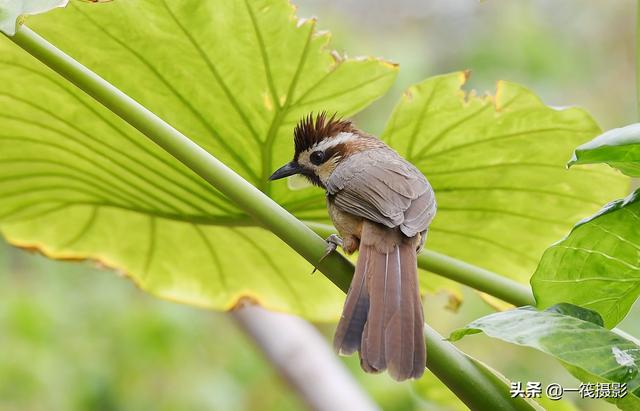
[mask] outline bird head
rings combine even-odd
[[[351,121],[337,118],[335,114],[329,117],[325,111],[315,116],[309,114],[298,123],[294,130],[294,138],[295,150],[293,160],[275,171],[269,179],[274,180],[297,174],[303,175],[313,184],[324,188],[328,179],[339,164],[355,153],[383,145],[383,143],[374,137],[366,134],[356,128]]]

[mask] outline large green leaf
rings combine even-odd
[[[546,247],[564,235],[576,221],[596,211],[604,203],[625,193],[629,183],[627,179],[612,171],[593,166],[567,171],[565,165],[575,146],[601,133],[599,127],[585,111],[575,108],[559,110],[546,106],[530,91],[514,83],[499,81],[496,96],[477,97],[474,93],[465,94],[461,89],[467,78],[467,73],[459,72],[431,78],[409,89],[396,107],[381,137],[421,169],[433,184],[438,204],[438,212],[429,233],[427,247],[524,282],[528,280]],[[315,220],[324,216],[324,199],[310,191],[299,200],[306,207],[301,216]]]
[[[272,235],[258,227],[222,195],[103,108],[6,41],[0,43],[0,222],[0,230],[14,244],[37,249],[54,258],[96,259],[127,274],[144,289],[162,297],[218,309],[229,308],[245,295],[270,308],[295,312],[320,321],[337,317],[343,296],[322,276],[308,277],[311,267]],[[169,122],[298,216],[312,222],[328,223],[323,194],[318,188],[293,189],[285,182],[267,183],[267,175],[292,156],[292,127],[304,113],[325,109],[349,116],[369,104],[390,86],[397,68],[378,59],[341,59],[326,50],[327,35],[314,32],[314,20],[297,20],[287,0],[179,1],[117,1],[98,6],[74,3],[67,10],[33,18],[30,26]],[[625,180],[605,170],[564,171],[562,167],[572,148],[600,132],[591,118],[580,109],[554,110],[542,104],[532,93],[512,83],[499,83],[497,97],[480,98],[461,92],[465,74],[457,73],[430,79],[409,90],[396,109],[383,138],[417,164],[434,182],[440,207],[428,246],[522,280],[530,273],[544,246],[564,233],[573,221],[595,210],[598,204],[622,192]],[[590,190],[594,182],[605,189]]]
[[[0,229],[13,244],[37,249],[54,258],[92,258],[124,272],[144,289],[166,298],[219,309],[228,308],[245,295],[273,309],[296,312],[321,321],[335,318],[342,303],[343,295],[323,276],[310,277],[311,266],[270,233],[260,228],[218,192],[139,133],[6,40],[0,42]],[[169,122],[256,185],[286,205],[296,195],[284,185],[268,185],[267,176],[291,156],[293,124],[306,112],[330,109],[351,116],[385,92],[396,76],[396,66],[369,58],[343,59],[327,49],[328,34],[315,31],[315,20],[299,20],[287,0],[233,1],[114,1],[98,5],[73,2],[67,9],[32,18],[29,26]]]
[[[63,7],[67,5],[68,0],[0,0],[0,32],[10,35],[14,35],[21,16],[42,13],[57,7]]]
[[[628,175],[634,177],[640,177],[640,124],[633,124],[625,127],[613,129],[606,132],[594,139],[578,147],[569,163],[569,166],[580,164],[606,163]]]
[[[538,305],[543,308],[561,302],[568,302],[598,311],[603,318],[606,326],[611,328],[623,319],[640,294],[640,190],[624,199],[611,202],[593,216],[578,223],[564,239],[551,246],[544,254],[531,282]]]
[[[553,356],[562,362],[574,376],[585,382],[600,383],[627,383],[628,394],[621,400],[616,401],[619,407],[628,410],[640,410],[640,346],[594,323],[565,313],[580,311],[579,306],[571,310],[561,309],[564,313],[551,311],[540,312],[531,307],[524,307],[518,309],[492,314],[474,321],[465,327],[452,333],[450,339],[456,341],[469,334],[483,332],[489,336],[520,345],[531,347]]]
[[[575,222],[595,211],[604,203],[623,194],[628,183],[613,173],[596,167],[566,172],[564,165],[574,147],[598,134],[599,128],[587,113],[579,109],[556,110],[545,105],[530,91],[514,83],[498,82],[496,96],[479,97],[459,90],[466,80],[464,72],[431,78],[409,89],[393,112],[383,136],[385,140],[419,167],[428,177],[434,187],[438,204],[438,213],[429,234],[428,247],[522,281],[528,280],[545,248],[566,233]]]

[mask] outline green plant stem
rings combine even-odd
[[[472,410],[532,410],[536,409],[521,397],[511,398],[509,389],[503,380],[486,366],[463,353],[449,342],[445,340],[433,329],[425,326],[425,337],[427,349],[427,366],[445,385]]]
[[[536,305],[531,289],[525,285],[492,272],[437,252],[425,249],[418,256],[418,267],[464,284],[510,303],[516,306],[532,305]]]
[[[469,286],[479,291],[484,292],[516,306],[536,305],[531,289],[525,285],[492,272],[437,252],[425,249],[418,256],[418,266],[423,269]],[[312,222],[304,222],[308,226],[321,236],[326,237],[335,232],[335,228],[330,225]]]
[[[13,42],[52,69],[119,116],[199,175],[235,203],[260,224],[274,233],[315,266],[343,291],[347,292],[353,271],[353,265],[338,253],[334,253],[320,263],[318,262],[325,249],[325,242],[308,227],[209,153],[144,107],[23,25],[13,37],[9,37]],[[532,410],[533,408],[521,398],[511,399],[505,384],[491,376],[491,372],[480,366],[441,337],[436,331],[425,325],[425,331],[428,342],[429,356],[427,365],[460,399],[472,409],[511,410]]]

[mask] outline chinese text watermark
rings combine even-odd
[[[627,394],[627,385],[623,383],[582,383],[576,388],[566,388],[557,383],[551,383],[544,387],[541,382],[533,381],[529,381],[525,383],[519,382],[511,382],[510,389],[511,398],[519,397],[530,398],[540,398],[544,392],[549,399],[554,400],[560,400],[566,392],[577,392],[583,398],[603,399],[608,398],[624,398]]]

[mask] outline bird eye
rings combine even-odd
[[[320,151],[315,151],[310,154],[310,161],[315,165],[320,165],[324,160],[324,152]]]

